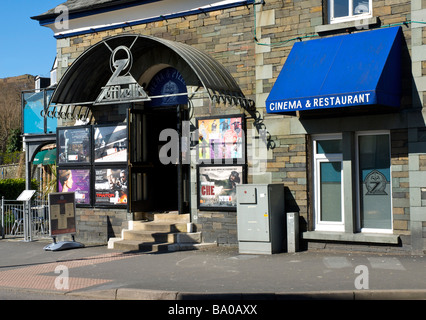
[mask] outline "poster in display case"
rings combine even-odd
[[[94,126],[94,163],[115,162],[123,162],[127,161],[127,125],[116,125]]]
[[[90,164],[91,160],[91,126],[83,126],[81,127],[63,127],[57,129],[58,154],[57,161],[59,165],[74,164]]]
[[[90,190],[91,180],[91,170],[88,168],[60,168],[57,170],[58,190],[59,193],[66,192],[75,192],[75,200],[76,204],[83,205],[91,205],[91,194]]]
[[[198,208],[201,210],[212,210],[235,211],[237,207],[236,192],[236,186],[245,182],[245,173],[243,165],[233,165],[229,166],[198,166]]]
[[[112,206],[123,205],[123,206],[127,205],[128,194],[127,175],[128,173],[126,168],[95,168],[95,204],[98,205]]]
[[[234,163],[243,164],[245,159],[245,130],[244,115],[229,115],[225,116],[197,118],[198,140],[198,148],[197,155],[198,163],[211,164],[227,163],[225,164]]]

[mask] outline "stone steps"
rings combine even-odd
[[[187,230],[187,223],[164,222],[158,222],[154,221],[150,222],[146,222],[134,221],[133,224],[133,230],[131,231],[140,231],[161,232],[186,232]]]
[[[121,238],[111,238],[108,243],[108,248],[126,251],[164,252],[168,251],[191,250],[207,245],[201,243],[201,232],[187,232],[188,224],[190,220],[189,214],[185,215],[172,214],[154,214],[151,221],[132,221],[132,230],[123,230]]]

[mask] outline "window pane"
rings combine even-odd
[[[349,15],[349,1],[347,0],[334,0],[334,18],[344,17]]]
[[[342,140],[320,140],[318,141],[317,142],[317,154],[326,154],[341,153],[342,151]]]
[[[391,220],[391,201],[390,178],[390,148],[388,135],[373,135],[369,136],[359,136],[359,156],[361,196],[361,201],[360,205],[361,213],[361,228],[391,229],[392,225]]]
[[[356,15],[365,13],[369,13],[369,1],[359,0],[353,0],[353,14]]]
[[[320,192],[321,214],[321,221],[329,221],[338,222],[342,220],[341,215],[341,162],[321,162],[320,165]]]

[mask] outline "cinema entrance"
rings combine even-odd
[[[121,35],[102,40],[82,53],[64,73],[54,92],[46,114],[58,118],[58,176],[64,175],[64,179],[72,173],[73,186],[66,190],[77,192],[77,207],[126,209],[128,221],[141,212],[168,212],[189,213],[191,208],[190,159],[191,135],[196,129],[194,125],[194,105],[201,108],[208,103],[211,110],[213,103],[246,106],[248,102],[230,73],[211,57],[188,45],[149,36],[135,35]],[[59,191],[64,190],[58,182]]]
[[[174,152],[182,149],[181,142],[181,121],[187,118],[188,113],[184,105],[145,107],[141,109],[132,109],[129,113],[129,181],[130,185],[129,208],[131,212],[154,212],[177,211],[181,213],[188,213],[189,207],[189,165],[182,163],[181,153]],[[167,138],[162,141],[162,137]],[[160,156],[164,153],[165,157]]]

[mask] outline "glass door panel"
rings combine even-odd
[[[319,180],[320,188],[320,218],[321,222],[342,222],[342,193],[341,162],[320,162],[320,182]]]
[[[360,202],[360,221],[361,229],[392,229],[391,185],[390,184],[391,179],[390,164],[390,143],[388,133],[381,135],[365,135],[359,136],[359,156]]]

